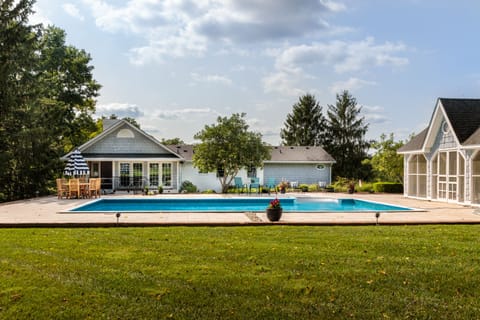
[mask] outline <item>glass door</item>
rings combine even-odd
[[[130,163],[120,163],[120,187],[129,187],[130,185]]]
[[[136,187],[143,187],[143,168],[142,163],[133,163],[133,186]]]

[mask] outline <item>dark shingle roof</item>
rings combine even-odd
[[[268,161],[277,162],[335,162],[332,156],[325,151],[322,147],[285,146],[274,147],[271,147],[271,159]],[[167,147],[184,158],[184,159],[191,162],[194,152],[194,145],[168,145]]]
[[[396,151],[398,152],[405,152],[421,150],[423,146],[426,136],[427,136],[428,128],[425,129],[415,136],[407,143],[403,146]]]
[[[480,99],[459,99],[439,98],[440,101],[444,108],[446,114],[460,143],[462,144],[475,133],[480,126]]]

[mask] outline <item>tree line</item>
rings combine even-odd
[[[322,146],[336,161],[333,167],[333,176],[351,179],[374,180],[373,179],[403,183],[403,156],[396,154],[396,150],[403,145],[403,141],[394,141],[393,132],[388,139],[386,135],[382,134],[379,141],[367,140],[366,135],[369,125],[361,114],[362,107],[358,105],[356,99],[346,90],[336,95],[336,104],[327,106],[326,115],[324,115],[323,108],[312,94],[306,94],[300,97],[297,103],[293,105],[292,112],[288,114],[280,134],[283,145],[302,146]],[[368,153],[373,150],[373,154]]]
[[[84,143],[97,128],[92,116],[95,111],[95,99],[101,86],[94,79],[92,73],[91,57],[87,52],[66,44],[66,34],[62,29],[52,26],[30,25],[28,19],[32,12],[33,0],[5,0],[0,3],[0,142],[0,200],[14,200],[48,193],[54,179],[64,167],[59,158],[74,147]]]

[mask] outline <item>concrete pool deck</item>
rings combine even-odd
[[[90,201],[92,199],[64,200],[59,200],[54,196],[49,196],[0,204],[0,227],[70,227],[93,226],[166,226],[183,225],[187,226],[198,225],[264,225],[273,224],[296,225],[371,225],[376,224],[375,213],[333,212],[311,213],[284,213],[280,221],[273,223],[268,221],[265,213],[242,212],[224,213],[122,213],[118,221],[114,213],[61,213]],[[395,212],[382,212],[379,219],[380,224],[396,225],[411,224],[480,224],[480,208],[472,207],[449,203],[425,201],[405,198],[401,195],[381,194],[356,194],[352,195],[333,193],[288,193],[286,197],[345,198],[352,198],[380,202],[417,209],[417,211]],[[165,194],[156,196],[148,196],[149,198],[162,197],[233,197],[233,195],[173,195]],[[104,195],[104,198],[118,198],[137,197],[146,198],[146,196],[129,194]]]

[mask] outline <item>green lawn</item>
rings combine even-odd
[[[480,226],[459,225],[455,226],[302,227],[282,226],[248,227],[189,227],[78,229],[0,229],[0,319],[164,319],[330,319],[334,318],[379,319],[472,319],[480,317]]]

